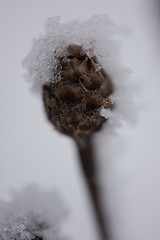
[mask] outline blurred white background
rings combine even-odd
[[[99,167],[101,183],[106,192],[104,198],[112,224],[115,240],[160,240],[160,234],[160,148],[159,144],[160,140],[160,110],[159,106],[160,98],[159,90],[160,90],[158,62],[159,58],[158,33],[158,17],[154,1],[144,0],[83,0],[79,1],[73,0],[64,1],[60,0],[35,0],[31,1],[25,0],[0,0],[0,26],[1,30],[0,45],[0,152],[0,198],[9,198],[11,191],[22,189],[26,184],[36,183],[44,188],[57,190],[71,213],[65,226],[65,232],[72,240],[96,240],[96,233],[91,211],[79,168],[75,150],[72,141],[68,138],[57,133],[47,121],[43,111],[42,100],[30,91],[30,86],[23,78],[24,71],[20,63],[30,50],[32,38],[38,36],[42,31],[45,20],[51,16],[61,15],[63,21],[79,18],[88,18],[94,14],[105,13],[116,23],[124,29],[124,36],[122,36],[122,63],[132,69],[131,80],[138,88],[134,90],[134,94],[138,108],[136,113],[138,121],[134,124],[124,122],[121,128],[117,129],[117,134],[108,139],[106,128],[102,133],[97,135],[96,140],[99,146],[97,152],[99,159]]]

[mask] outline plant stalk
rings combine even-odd
[[[91,136],[83,138],[77,138],[75,139],[79,155],[80,164],[86,181],[87,186],[94,210],[100,235],[102,240],[111,240],[109,232],[107,227],[105,223],[104,214],[104,210],[103,206],[101,202],[100,191],[99,187],[96,183],[96,179],[97,171],[95,155],[93,150],[92,135]]]

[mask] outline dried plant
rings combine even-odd
[[[103,210],[99,198],[99,191],[95,181],[96,173],[96,162],[93,154],[92,139],[92,134],[100,129],[106,120],[101,114],[101,108],[112,109],[112,104],[109,98],[110,95],[113,91],[113,85],[109,76],[103,69],[99,68],[96,56],[89,57],[84,49],[80,46],[72,44],[66,48],[67,55],[58,59],[59,65],[56,67],[61,69],[61,81],[51,81],[45,84],[43,88],[43,97],[45,109],[50,122],[61,132],[72,137],[75,141],[77,145],[83,171],[87,181],[88,187],[95,209],[99,226],[103,239],[108,239],[108,235],[104,221]]]
[[[122,89],[122,83],[121,70],[117,61],[118,57],[114,52],[118,43],[111,38],[115,30],[114,25],[106,15],[96,15],[87,21],[81,22],[77,20],[66,24],[60,24],[60,18],[50,18],[47,22],[45,28],[45,34],[41,36],[38,40],[34,42],[31,52],[24,60],[23,65],[27,68],[28,72],[27,79],[33,81],[34,89],[42,90],[45,111],[48,119],[58,131],[71,137],[74,141],[78,150],[80,163],[88,187],[88,191],[93,204],[100,233],[103,240],[111,240],[109,228],[105,223],[104,209],[100,200],[100,190],[96,181],[97,171],[97,162],[95,158],[93,143],[93,136],[96,131],[100,131],[104,123],[109,120],[109,116],[113,109],[120,104],[121,100],[117,93],[119,88]],[[119,117],[115,114],[111,120],[119,121]],[[118,75],[118,80],[116,84],[114,83]],[[124,93],[120,90],[120,96]],[[123,108],[126,106],[123,100]]]

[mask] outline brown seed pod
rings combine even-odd
[[[85,136],[90,134],[100,129],[102,125],[106,120],[100,113],[102,108],[112,109],[112,104],[109,98],[113,91],[113,85],[110,76],[102,68],[98,68],[97,56],[90,57],[84,50],[82,46],[76,45],[71,45],[66,48],[68,54],[58,60],[59,64],[58,68],[61,69],[60,76],[61,74],[61,80],[55,81],[51,81],[47,83],[43,86],[43,96],[44,104],[48,119],[49,119],[60,132],[64,133],[73,137],[80,136]]]

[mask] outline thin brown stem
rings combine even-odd
[[[84,138],[77,138],[75,139],[79,154],[79,158],[83,173],[85,177],[90,197],[92,201],[95,212],[97,223],[101,237],[102,240],[110,240],[109,232],[105,223],[104,216],[104,209],[100,200],[100,190],[97,184],[95,179],[97,174],[97,170],[96,163],[95,155],[93,151],[92,138],[92,136]]]

